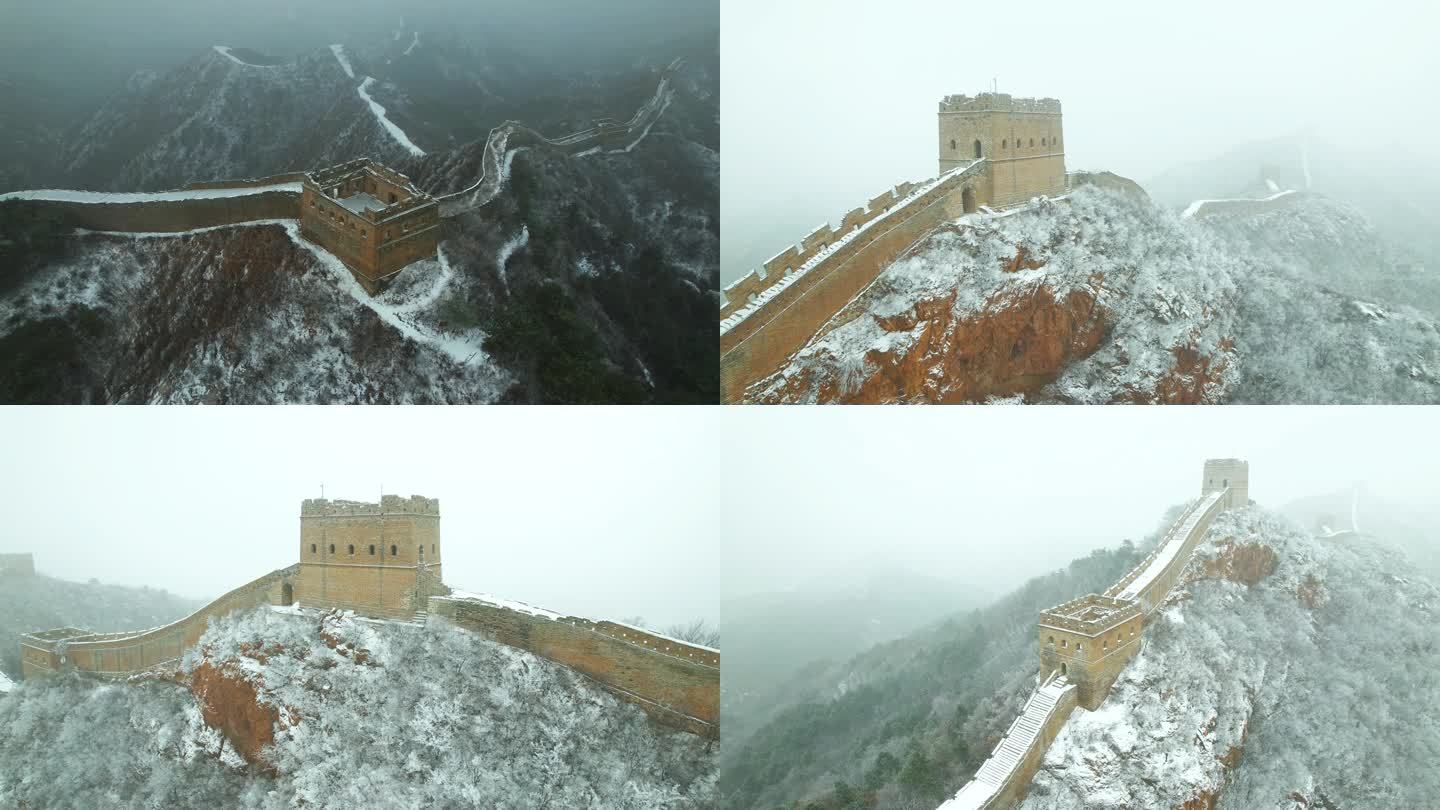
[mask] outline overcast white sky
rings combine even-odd
[[[318,496],[323,481],[327,497],[375,501],[381,492],[439,497],[446,583],[579,615],[615,619],[639,615],[659,628],[700,617],[718,622],[717,442],[703,410],[678,408],[239,408],[0,408],[0,431],[7,437],[3,481],[6,528],[0,535],[0,552],[33,551],[39,571],[67,579],[159,587],[195,598],[212,598],[263,574],[298,561],[300,500]]]
[[[724,463],[723,558],[726,598],[785,590],[826,577],[846,577],[886,561],[959,583],[979,584],[997,595],[1100,547],[1143,537],[1158,527],[1167,508],[1199,495],[1204,459],[1235,456],[1250,461],[1250,498],[1275,509],[1299,498],[1345,491],[1358,482],[1390,503],[1434,503],[1440,475],[1440,445],[1433,407],[1058,407],[850,408],[726,408],[721,415],[728,440]]]
[[[897,182],[932,177],[937,169],[936,105],[944,94],[985,91],[996,77],[1001,91],[1020,96],[1053,96],[1064,103],[1067,167],[1109,170],[1142,181],[1175,164],[1215,156],[1240,143],[1307,131],[1372,155],[1393,148],[1424,154],[1436,130],[1435,82],[1440,69],[1435,43],[1440,5],[1428,0],[1379,0],[1363,3],[1217,0],[1201,3],[1158,3],[1141,0],[1030,0],[996,3],[913,0],[838,4],[813,0],[726,0],[722,4],[722,279],[726,284],[823,221],[831,221]]]

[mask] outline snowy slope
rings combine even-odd
[[[196,691],[161,679],[109,685],[77,678],[54,678],[25,689],[22,698],[0,701],[0,806],[48,806],[58,785],[71,806],[130,808],[195,806],[248,808],[463,807],[548,808],[708,808],[714,805],[716,744],[691,734],[664,729],[583,677],[561,666],[434,620],[426,627],[267,607],[228,617],[212,626],[184,662],[180,678]],[[268,770],[250,765],[238,754],[245,742],[273,733],[273,741],[258,752]],[[214,729],[204,718],[262,719],[273,709],[274,722]]]
[[[1440,334],[1436,316],[1408,306],[1419,286],[1397,283],[1385,246],[1356,210],[1315,195],[1292,195],[1285,206],[1187,219],[1137,197],[1085,186],[1062,199],[999,217],[974,213],[928,236],[893,264],[775,374],[753,385],[747,396],[760,402],[981,401],[994,396],[1021,396],[1031,402],[1440,402]]]
[[[74,380],[47,383],[49,401],[183,402],[484,402],[494,400],[508,384],[509,375],[491,363],[479,347],[484,335],[477,330],[443,331],[434,314],[435,299],[457,284],[448,260],[427,260],[411,265],[392,288],[376,298],[367,295],[334,257],[299,238],[293,220],[209,229],[190,234],[85,235],[75,238],[67,258],[44,267],[0,299],[0,342],[24,356],[36,332],[66,335],[61,348],[51,344],[46,362],[65,366]]]
[[[349,77],[330,49],[324,48],[275,65],[262,67],[245,64],[226,49],[209,47],[189,62],[166,74],[140,73],[64,141],[61,151],[69,185],[124,191],[171,189],[202,180],[264,176],[333,164],[364,154],[394,163],[411,153],[394,139],[357,90],[360,81]]]
[[[1221,808],[1428,807],[1440,785],[1431,764],[1440,745],[1440,648],[1435,642],[1434,623],[1440,610],[1440,588],[1412,576],[1404,558],[1362,535],[1326,541],[1271,513],[1255,508],[1218,517],[1188,574],[1195,578],[1145,630],[1145,645],[1097,712],[1076,711],[1052,745],[1022,807],[1028,810],[1211,806]],[[1273,572],[1265,576],[1264,553],[1235,552],[1245,546],[1262,546],[1276,553]]]

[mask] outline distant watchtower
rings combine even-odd
[[[1222,506],[1223,510],[1243,508],[1249,505],[1248,486],[1248,462],[1238,459],[1210,459],[1205,462],[1202,486],[1202,494],[1222,490],[1228,487],[1230,492]]]
[[[1061,103],[1053,98],[1017,98],[1001,93],[981,93],[975,96],[947,95],[939,104],[938,121],[939,143],[939,171],[943,173],[981,158],[986,160],[990,194],[982,196],[989,205],[1000,207],[1023,202],[1035,196],[1063,194],[1066,188]]]
[[[377,503],[307,498],[302,504],[298,602],[307,607],[351,609],[364,615],[409,618],[426,607],[429,596],[443,593],[438,500],[416,496],[406,498],[387,494]]]

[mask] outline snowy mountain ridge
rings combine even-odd
[[[1260,507],[1220,514],[1187,570],[1185,579],[1147,629],[1145,646],[1115,683],[1099,711],[1075,713],[1054,740],[1021,807],[1027,810],[1200,807],[1232,808],[1425,807],[1436,788],[1434,780],[1420,777],[1440,735],[1440,678],[1425,674],[1440,664],[1433,628],[1440,606],[1440,588],[1405,575],[1405,560],[1359,534],[1322,540]]]
[[[894,263],[774,374],[750,387],[746,399],[758,402],[974,402],[1017,397],[1029,402],[1088,403],[1127,402],[1433,402],[1440,398],[1440,332],[1436,315],[1409,307],[1386,285],[1389,255],[1357,210],[1317,194],[1295,192],[1258,206],[1223,207],[1198,219],[1183,218],[1136,195],[1082,185],[1060,201],[1041,200],[1020,212],[970,214],[932,232]]]
[[[106,685],[69,675],[25,683],[0,700],[0,722],[18,733],[0,736],[0,805],[35,805],[59,786],[73,807],[223,806],[252,808],[453,807],[540,807],[697,808],[713,806],[717,743],[656,726],[639,710],[559,665],[433,619],[425,626],[264,607],[216,620],[184,660],[179,684],[153,677]],[[88,767],[73,767],[78,755]]]

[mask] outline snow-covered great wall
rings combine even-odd
[[[121,192],[115,193],[53,189],[20,191],[0,194],[0,205],[19,205],[56,212],[67,222],[81,228],[104,231],[180,233],[198,229],[261,220],[298,218],[301,194],[300,175],[284,175],[279,183],[276,178],[221,181],[180,190],[142,193]]]
[[[938,810],[1001,810],[1015,806],[1024,797],[1047,750],[1076,708],[1094,711],[1100,707],[1117,677],[1141,649],[1144,622],[1167,598],[1218,513],[1248,506],[1248,463],[1233,459],[1216,459],[1205,462],[1201,496],[1187,505],[1165,534],[1156,549],[1102,595],[1091,594],[1041,612],[1039,623],[1040,663],[1037,688],[993,752],[968,783]]]
[[[975,190],[987,165],[983,158],[922,183],[906,183],[880,195],[845,215],[838,230],[822,225],[802,240],[764,263],[764,277],[753,270],[726,288],[720,314],[721,372],[721,398],[724,403],[738,402],[750,384],[772,373],[900,255],[933,228],[975,208]]]
[[[582,674],[623,700],[639,707],[657,723],[713,739],[719,736],[720,651],[623,624],[568,616],[518,603],[482,595],[454,593],[429,598],[425,616],[434,615],[507,645],[559,663]],[[299,564],[273,572],[235,589],[178,622],[144,631],[95,634],[75,627],[23,635],[20,640],[23,673],[26,678],[42,677],[64,669],[74,669],[104,678],[119,678],[172,667],[197,643],[213,619],[266,605],[305,605],[305,595],[297,592]]]
[[[657,722],[711,738],[719,738],[719,699],[720,651],[613,622],[595,622],[481,596],[458,594],[431,598],[429,612],[514,647],[532,652],[588,676],[618,697],[641,707]]]
[[[281,604],[285,587],[300,572],[298,564],[267,574],[227,593],[184,618],[172,623],[147,630],[98,634],[75,628],[64,628],[21,636],[22,675],[27,679],[47,675],[65,668],[72,668],[106,677],[123,677],[176,662],[198,641],[213,619],[238,611],[268,604]]]
[[[102,192],[60,189],[23,190],[0,194],[0,204],[21,205],[56,212],[76,227],[99,231],[155,233],[180,233],[205,228],[263,220],[298,219],[304,173],[297,172],[256,179],[224,180],[195,183],[185,189],[157,192]],[[610,147],[629,149],[642,140],[667,107],[672,95],[671,78],[684,62],[676,58],[662,73],[655,92],[627,121],[604,124],[557,138],[548,138],[517,122],[509,121],[491,130],[485,146],[482,175],[473,185],[456,193],[439,197],[442,216],[450,216],[485,205],[499,193],[507,179],[509,162],[517,149],[540,146],[554,148],[579,157]]]

